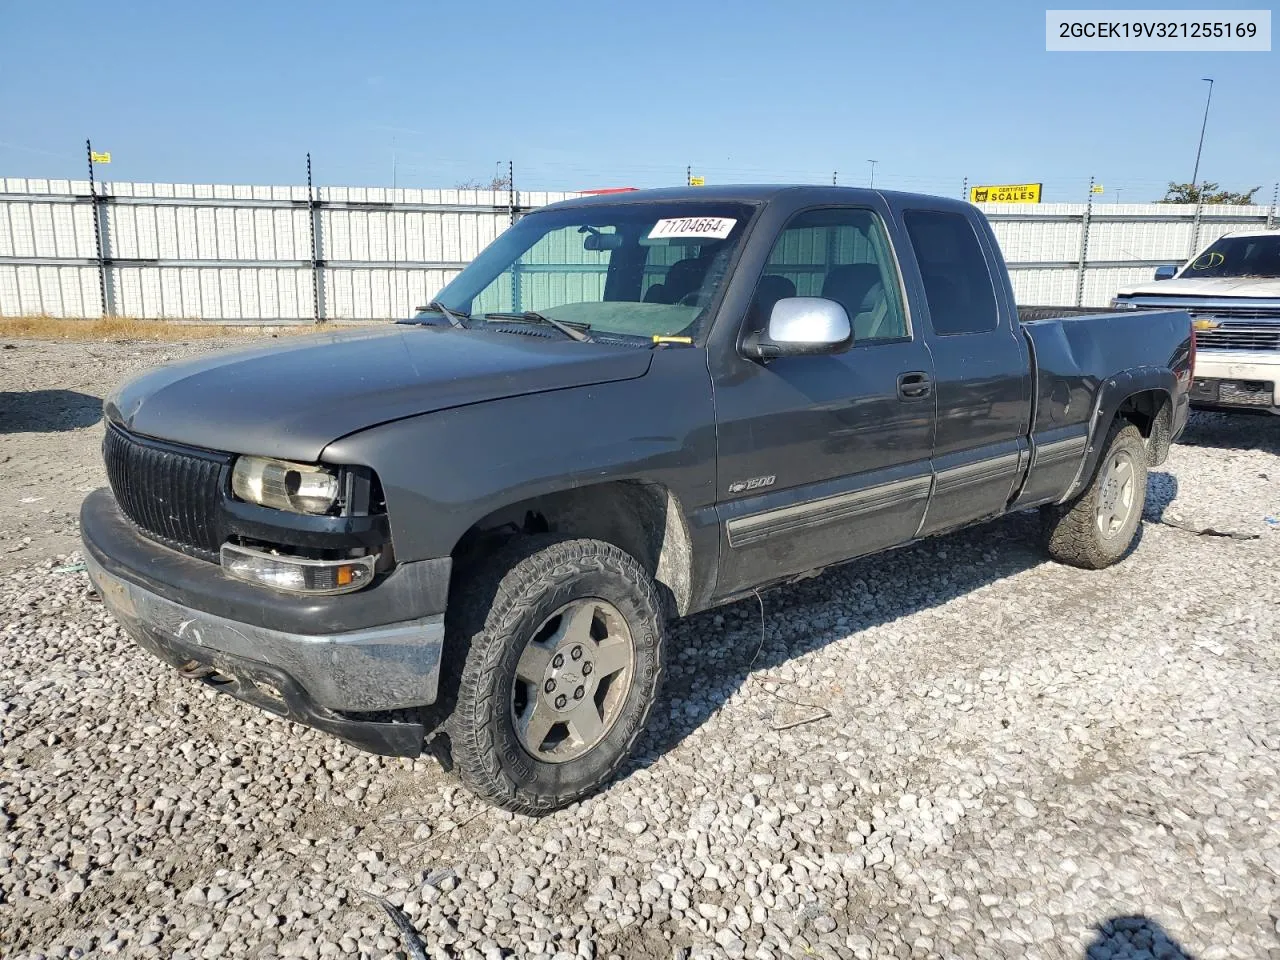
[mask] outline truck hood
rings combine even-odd
[[[1221,278],[1185,279],[1173,278],[1166,280],[1119,290],[1119,296],[1150,296],[1154,297],[1175,296],[1197,296],[1209,298],[1240,297],[1259,298],[1280,298],[1280,278]]]
[[[646,374],[653,354],[644,348],[425,326],[402,326],[293,338],[263,347],[219,352],[157,368],[117,388],[103,404],[108,419],[144,436],[208,449],[305,461],[317,461],[326,445],[348,434],[396,419],[499,398],[636,378]]]

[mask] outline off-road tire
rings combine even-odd
[[[1137,427],[1127,421],[1117,420],[1111,427],[1090,483],[1082,493],[1067,503],[1045,506],[1041,512],[1044,538],[1049,555],[1058,562],[1086,569],[1100,569],[1116,563],[1129,551],[1140,524],[1145,503],[1149,457],[1145,442]],[[1106,464],[1121,450],[1128,452],[1135,472],[1133,501],[1123,525],[1110,536],[1103,535],[1096,520]]]
[[[663,607],[652,579],[633,557],[612,544],[595,540],[536,535],[516,538],[455,582],[450,602],[445,670],[452,673],[453,703],[447,726],[453,763],[464,784],[480,798],[510,811],[537,817],[582,799],[610,781],[644,730],[663,678],[666,629]],[[541,762],[520,745],[511,715],[512,685],[516,682],[515,667],[528,640],[547,618],[568,602],[591,596],[610,602],[625,619],[633,641],[633,676],[619,715],[603,740],[579,758],[559,763]]]

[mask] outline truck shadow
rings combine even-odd
[[[1031,510],[882,554],[849,562],[815,577],[674,622],[671,627],[666,684],[632,760],[622,770],[620,778],[658,761],[721,709],[743,685],[796,658],[866,630],[941,605],[997,581],[1050,561],[1041,546],[1039,511]],[[1150,474],[1148,493],[1155,507],[1147,516],[1156,521],[1177,492],[1177,481],[1167,474]],[[765,698],[760,709],[772,712],[775,728],[816,710],[791,709],[786,702]],[[807,688],[787,688],[787,698],[819,705],[824,695],[820,684]],[[1130,553],[1140,545],[1144,532],[1141,524]]]
[[[1095,935],[1086,948],[1083,960],[1102,960],[1106,958],[1131,958],[1135,960],[1194,960],[1194,956],[1173,938],[1158,922],[1139,914],[1112,917],[1095,928]]]
[[[0,434],[57,432],[75,430],[93,425],[102,419],[102,398],[72,390],[58,389],[0,392]]]
[[[1280,455],[1280,417],[1268,414],[1240,413],[1223,413],[1197,410],[1192,412],[1190,419],[1178,443],[1184,445],[1220,449],[1255,450]]]
[[[1153,471],[1148,474],[1147,492],[1143,518],[1146,522],[1163,523],[1165,510],[1178,497],[1179,487],[1177,479],[1173,474],[1162,471]]]

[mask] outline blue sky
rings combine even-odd
[[[1280,174],[1280,53],[1046,53],[1043,4],[999,0],[985,4],[776,0],[713,4],[648,0],[627,3],[479,0],[464,3],[350,2],[85,3],[8,1],[0,41],[0,176],[83,177],[85,137],[114,155],[106,179],[250,183],[302,183],[309,149],[320,184],[389,185],[394,164],[400,186],[447,186],[492,175],[498,161],[514,160],[518,186],[530,190],[683,184],[686,164],[712,181],[827,181],[836,169],[842,183],[865,184],[875,158],[877,186],[959,195],[963,177],[981,183],[1044,181],[1046,200],[1083,200],[1090,174],[1107,186],[1103,201],[1156,200],[1168,180],[1190,180],[1206,87],[1201,76],[1217,80],[1200,176],[1235,189],[1263,184],[1258,200],[1268,203]]]

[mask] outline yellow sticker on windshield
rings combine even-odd
[[[1203,255],[1193,262],[1192,269],[1197,270],[1202,270],[1221,265],[1225,260],[1224,255],[1218,252],[1211,252]]]
[[[658,220],[648,235],[649,239],[683,238],[726,239],[736,224],[736,219],[719,217],[688,217]]]

